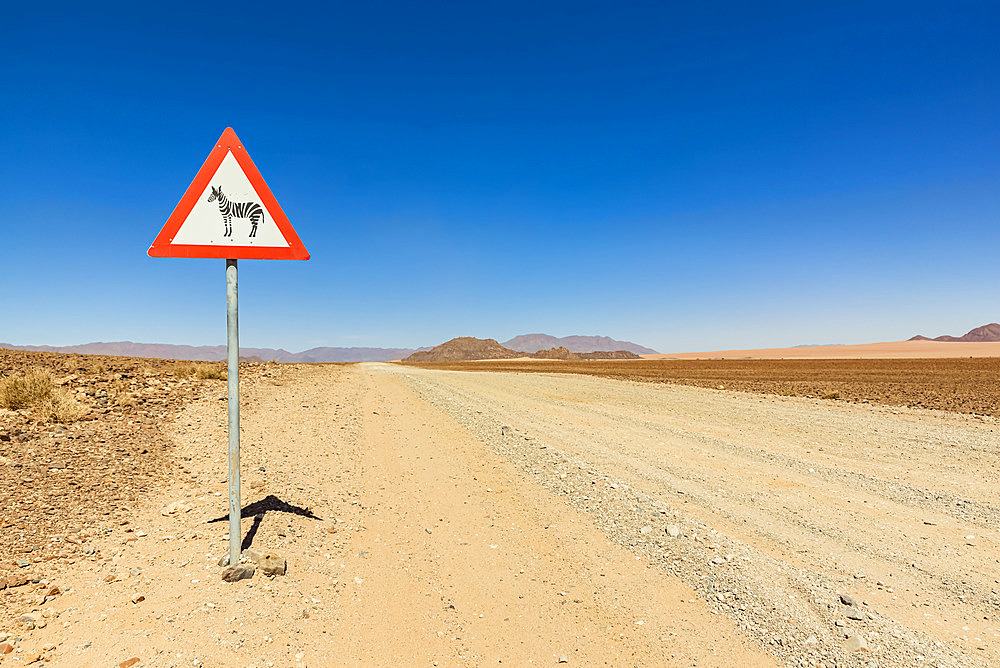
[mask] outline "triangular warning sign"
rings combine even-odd
[[[308,260],[309,255],[283,211],[232,128],[226,128],[148,251],[148,256],[159,257],[241,259],[281,259]]]

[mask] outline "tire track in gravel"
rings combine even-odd
[[[422,395],[569,501],[593,514],[614,539],[654,556],[794,666],[832,662],[861,665],[991,665],[1000,661],[997,644],[996,509],[989,501],[998,484],[992,474],[996,420],[917,410],[891,409],[571,376],[442,372],[396,367]],[[845,619],[840,592],[868,601],[866,620]],[[864,635],[870,651],[851,655],[842,648],[845,634]],[[668,522],[682,527],[681,540],[670,540],[663,531]]]

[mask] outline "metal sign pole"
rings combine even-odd
[[[237,259],[226,259],[227,309],[228,399],[229,467],[229,528],[230,532],[229,549],[230,565],[234,566],[239,562],[241,551],[241,516],[239,426],[239,348],[237,282]]]

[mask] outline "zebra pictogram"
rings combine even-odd
[[[221,187],[212,186],[208,202],[218,200],[220,213],[222,217],[225,229],[223,237],[232,237],[232,218],[240,218],[250,220],[252,227],[248,236],[252,238],[256,235],[258,224],[264,217],[263,207],[255,202],[231,202],[222,191]]]

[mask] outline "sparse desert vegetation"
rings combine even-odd
[[[193,377],[200,380],[227,380],[227,372],[225,363],[219,362],[218,363],[212,362],[199,363],[193,362],[183,362],[175,365],[172,372],[178,377],[184,378]]]
[[[51,397],[54,385],[54,380],[52,375],[48,370],[31,368],[14,374],[0,380],[0,407],[13,410],[26,408],[37,405]]]

